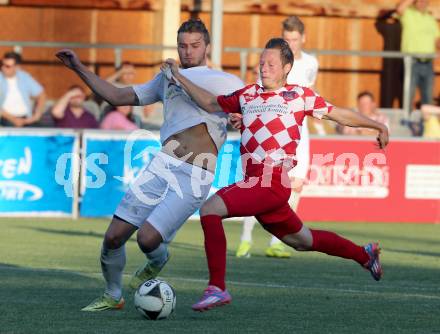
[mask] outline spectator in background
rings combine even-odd
[[[134,106],[132,110],[132,114],[136,119],[140,119],[143,128],[155,129],[158,130],[163,122],[162,113],[158,111],[159,107],[155,104],[151,105],[143,106]],[[117,87],[122,88],[134,85],[135,84],[136,70],[134,64],[125,60],[117,69],[116,72],[109,76],[106,80],[111,83]],[[103,110],[105,116],[109,111],[112,111],[116,108],[104,101],[101,106],[101,110]]]
[[[402,31],[401,52],[425,54],[432,54],[440,49],[440,31],[436,20],[427,8],[429,3],[429,0],[402,0],[398,5],[396,10],[399,16],[402,27]],[[433,65],[433,59],[423,58],[413,58],[412,69],[411,87],[410,90],[411,102],[413,101],[416,88],[419,88],[421,96],[421,104],[432,104],[434,76]]]
[[[421,105],[421,109],[423,121],[423,137],[433,139],[440,139],[440,107],[433,105]]]
[[[298,16],[290,16],[282,22],[282,37],[288,44],[294,55],[294,64],[287,78],[287,82],[290,84],[295,84],[311,88],[315,90],[315,85],[319,66],[317,58],[310,54],[306,53],[303,49],[306,39],[305,27],[304,24]],[[325,135],[326,132],[322,121],[316,119],[310,118],[311,125],[318,135]]]
[[[21,57],[18,53],[12,52],[8,52],[4,54],[2,61],[0,77],[0,116],[1,124],[5,126],[13,126],[17,127],[30,126],[39,121],[44,111],[45,99],[45,94],[41,85],[28,73],[20,69]],[[35,108],[33,108],[32,100],[36,100]]]
[[[88,110],[84,108],[83,104],[86,98],[85,89],[78,85],[72,85],[69,89],[54,105],[51,111],[56,127],[65,128],[83,129],[86,128],[98,128],[98,123],[96,119]]]
[[[359,93],[357,97],[357,111],[363,115],[373,120],[386,125],[390,130],[389,121],[387,116],[380,112],[377,108],[374,96],[370,91],[364,91]],[[337,133],[348,135],[375,135],[375,132],[365,128],[355,128],[343,126],[336,127]]]
[[[117,67],[115,72],[105,79],[108,82],[119,88],[129,87],[135,84],[134,81],[136,73],[134,65],[130,62],[125,61],[118,67]],[[101,108],[104,112],[104,114],[110,111],[115,109],[113,105],[112,107],[108,102],[104,101],[99,97],[98,103],[101,104]]]
[[[393,108],[397,101],[398,106],[402,106],[403,78],[403,58],[386,58],[382,58],[382,67],[380,73],[380,99],[382,108]],[[402,29],[401,24],[397,17],[395,7],[391,10],[381,10],[375,22],[376,31],[383,37],[383,51],[401,51],[401,41]]]
[[[282,22],[282,37],[288,44],[294,55],[294,65],[288,75],[287,82],[290,84],[295,84],[313,89],[315,84],[318,71],[318,62],[315,56],[306,53],[303,49],[304,43],[306,42],[305,27],[303,22],[296,16],[290,16]]]
[[[134,65],[131,62],[125,61],[117,68],[116,72],[109,76],[106,80],[116,86],[121,88],[133,85],[136,73]]]
[[[125,130],[130,131],[135,130],[140,128],[136,123],[132,113],[133,107],[131,106],[117,106],[116,109],[108,113],[103,119],[100,126],[101,129],[110,130]]]

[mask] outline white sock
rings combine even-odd
[[[126,262],[125,245],[124,245],[117,249],[108,249],[103,245],[101,249],[101,267],[102,271],[106,284],[105,293],[117,300],[121,298],[122,294],[122,280],[123,270],[125,266]]]
[[[281,239],[280,241],[277,237],[273,236],[272,237],[270,241],[270,246],[272,246],[276,244],[281,243]]]
[[[252,231],[256,222],[256,219],[252,216],[248,216],[250,217],[244,217],[243,220],[243,228],[241,237],[241,241],[244,242],[252,242]]]
[[[149,261],[155,266],[162,267],[166,262],[168,258],[168,248],[166,243],[162,242],[156,249],[151,252],[147,253],[145,253]]]

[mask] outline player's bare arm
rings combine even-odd
[[[338,108],[334,108],[330,113],[323,116],[323,118],[334,121],[342,125],[346,126],[355,127],[368,128],[379,131],[377,139],[379,147],[382,148],[386,147],[389,141],[389,137],[388,128],[383,124],[375,121],[356,112],[346,109]]]
[[[62,61],[64,65],[76,73],[93,92],[100,96],[109,103],[114,106],[135,105],[139,105],[139,101],[132,87],[119,88],[102,79],[91,71],[83,64],[81,62],[76,54],[72,50],[66,49],[62,49],[56,53],[56,57]]]
[[[217,97],[211,93],[204,89],[196,85],[192,82],[179,73],[179,69],[177,64],[175,60],[171,59],[167,59],[161,67],[162,72],[168,70],[166,69],[171,69],[171,72],[175,79],[178,80],[182,87],[201,108],[208,112],[219,112],[223,111],[217,101]]]

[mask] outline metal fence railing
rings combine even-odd
[[[122,61],[122,56],[123,50],[145,50],[154,51],[175,50],[176,47],[160,45],[140,44],[122,44],[100,43],[95,44],[89,43],[63,42],[16,41],[0,41],[0,46],[8,46],[14,48],[15,51],[21,53],[24,48],[74,48],[97,49],[113,49],[115,66],[119,66]],[[411,101],[410,90],[413,58],[419,58],[432,59],[436,58],[436,54],[419,54],[403,53],[395,51],[363,51],[341,50],[325,50],[309,49],[308,52],[317,55],[342,56],[368,57],[385,58],[398,58],[403,59],[404,69],[403,96],[403,108],[408,116],[411,111]],[[240,58],[240,75],[243,80],[245,78],[248,68],[248,57],[250,54],[261,53],[262,49],[258,48],[224,47],[224,51],[230,53],[238,53]]]

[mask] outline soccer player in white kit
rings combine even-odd
[[[282,22],[282,37],[288,44],[294,55],[294,64],[287,77],[287,84],[296,84],[304,87],[313,88],[318,71],[318,61],[315,57],[303,51],[303,46],[306,40],[304,23],[296,16],[290,16]],[[292,183],[292,194],[289,200],[290,207],[296,212],[297,209],[303,185],[307,175],[310,160],[309,145],[309,133],[306,116],[301,131],[301,139],[296,152],[296,156],[298,163],[293,170],[289,173]],[[236,257],[249,257],[252,244],[252,232],[254,227],[257,222],[254,216],[243,218],[243,227],[240,244],[236,252]],[[291,256],[291,252],[287,251],[285,245],[276,237],[272,236],[269,247],[265,251],[266,256],[281,258],[287,258]]]
[[[226,138],[227,115],[222,112],[211,114],[201,109],[197,105],[168,74],[162,72],[145,84],[122,88],[115,87],[88,70],[71,50],[62,50],[56,54],[65,65],[77,73],[92,90],[113,105],[146,105],[163,101],[164,121],[160,131],[162,149],[143,170],[122,199],[105,234],[100,257],[102,270],[106,285],[104,294],[81,310],[86,311],[100,311],[110,309],[121,309],[125,304],[122,294],[122,275],[126,260],[125,243],[137,229],[137,241],[140,248],[146,255],[148,261],[136,271],[130,282],[131,288],[137,288],[143,281],[156,277],[169,258],[167,246],[172,240],[180,227],[206,201],[213,179],[217,155]],[[177,43],[182,75],[196,82],[214,94],[228,94],[242,87],[243,83],[238,77],[217,70],[209,69],[206,65],[206,56],[209,49],[210,40],[208,31],[202,21],[192,19],[182,24],[177,33]]]

